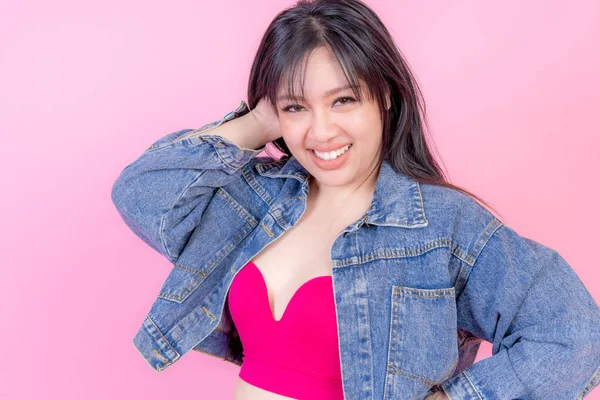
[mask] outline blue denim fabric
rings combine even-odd
[[[421,183],[394,171],[387,162],[381,166],[370,210],[339,233],[330,249],[344,393],[346,399],[420,399],[442,388],[451,399],[581,399],[600,383],[600,312],[597,304],[568,263],[556,251],[516,233],[470,197],[452,189]],[[257,155],[265,149],[242,149],[223,137],[211,134],[211,129],[250,111],[243,100],[237,109],[198,129],[183,129],[160,138],[123,170],[112,188],[112,200],[127,226],[142,240],[173,263],[173,267],[132,342],[151,367],[160,372],[193,349],[241,365],[244,350],[227,307],[226,296],[233,278],[249,260],[295,225],[305,211],[309,174],[293,156],[276,159]],[[482,340],[492,343],[492,356],[473,363]]]

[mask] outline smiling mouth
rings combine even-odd
[[[349,150],[352,146],[352,144],[349,144],[345,146],[336,151],[328,152],[319,152],[315,150],[312,149],[310,150],[315,156],[324,161],[327,161],[336,159],[342,155]]]

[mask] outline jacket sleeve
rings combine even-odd
[[[216,188],[224,186],[233,181],[239,176],[239,170],[267,146],[255,150],[243,148],[218,135],[211,135],[210,130],[249,111],[244,100],[237,109],[225,115],[222,119],[207,124],[196,130],[186,129],[171,133],[157,140],[138,158],[124,168],[113,185],[111,193],[112,201],[126,225],[144,242],[173,262],[177,260],[215,192]]]
[[[478,239],[473,262],[465,264],[467,271],[464,289],[457,298],[458,326],[491,343],[492,355],[473,364],[441,385],[450,400],[475,399],[481,400],[494,399],[583,399],[600,381],[600,312],[597,304],[573,270],[556,251],[525,237],[520,236],[496,218]]]

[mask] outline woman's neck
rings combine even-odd
[[[341,187],[337,186],[329,186],[319,183],[313,175],[309,180],[309,189],[308,196],[311,202],[316,208],[327,210],[336,214],[343,207],[348,207],[347,204],[350,203],[364,209],[365,202],[367,207],[371,204],[380,168],[378,167],[366,176],[359,179],[355,183]]]

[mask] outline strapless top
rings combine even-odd
[[[272,313],[266,283],[261,272],[251,260],[237,274],[232,282],[228,296],[229,309],[243,346],[243,360],[239,375],[244,381],[268,391],[298,399],[343,399],[336,315],[331,276],[320,276],[310,279],[299,287],[290,300],[280,320],[275,320]]]

